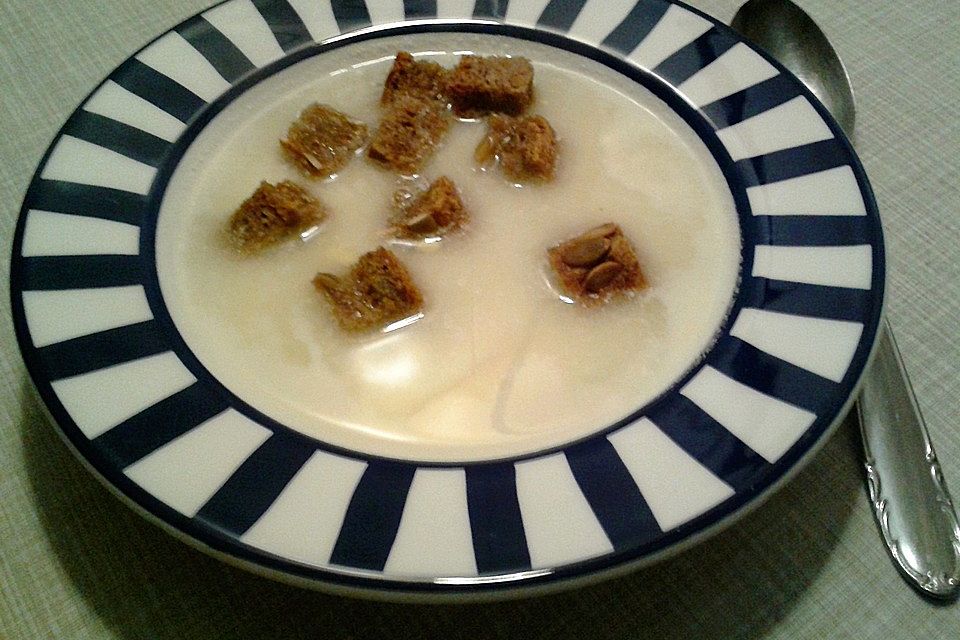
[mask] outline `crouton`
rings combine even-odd
[[[484,165],[494,161],[498,162],[502,170],[507,177],[520,182],[531,181],[548,181],[553,178],[557,155],[557,139],[553,128],[545,118],[539,115],[515,117],[493,115],[488,120],[488,133],[476,148],[475,158],[479,164]]]
[[[420,312],[423,306],[422,294],[413,282],[409,273],[394,253],[381,247],[361,256],[345,278],[326,273],[318,273],[313,280],[314,287],[328,300],[335,319],[343,330],[353,332],[382,328],[393,322],[414,316]]]
[[[245,200],[229,219],[228,231],[231,242],[240,252],[253,253],[292,237],[301,234],[318,225],[328,216],[323,204],[298,185],[290,181],[283,181],[275,185],[263,181],[249,198]]]
[[[446,92],[455,114],[460,117],[475,118],[491,113],[501,113],[514,116],[521,115],[533,101],[533,67],[525,57],[485,57],[468,55],[462,57],[458,65],[451,73],[447,83]]]
[[[435,100],[446,105],[445,89],[446,81],[449,71],[437,63],[428,61],[415,61],[411,54],[401,50],[396,56],[394,63],[386,79],[381,99],[381,105],[388,106],[394,102],[400,95],[411,95],[422,99]]]
[[[353,120],[344,114],[328,106],[314,103],[302,111],[298,118],[290,126],[286,138],[280,141],[284,154],[300,171],[304,176],[312,178],[328,178],[342,169],[353,156],[355,151],[365,144],[368,137],[368,127],[364,124]]]
[[[616,295],[643,289],[647,284],[634,250],[618,225],[607,223],[548,249],[549,261],[561,286],[572,299],[588,306],[603,302]]]
[[[446,176],[440,176],[428,188],[418,195],[414,195],[404,190],[398,191],[394,198],[398,205],[398,211],[391,219],[394,236],[401,238],[416,238],[439,237],[463,227],[469,221],[469,215],[464,205],[454,182]]]
[[[381,121],[367,150],[367,154],[370,159],[383,167],[403,175],[412,175],[417,173],[432,153],[449,126],[449,121],[445,108],[436,101],[428,100],[401,93],[393,102]]]

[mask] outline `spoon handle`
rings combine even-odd
[[[955,598],[960,591],[960,526],[932,444],[914,395],[889,323],[884,318],[878,331],[876,352],[872,365],[865,371],[858,407],[869,490],[875,517],[891,557],[905,577],[927,595],[944,599]]]

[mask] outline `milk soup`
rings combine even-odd
[[[219,113],[198,136],[172,177],[160,211],[156,244],[161,290],[177,328],[202,365],[230,391],[267,416],[324,442],[376,455],[430,461],[490,459],[525,454],[582,438],[627,416],[665,391],[702,357],[728,312],[739,276],[740,237],[734,203],[717,164],[690,127],[649,91],[598,63],[547,46],[511,38],[465,34],[420,34],[358,42],[302,61],[253,86]],[[526,56],[535,66],[535,101],[529,112],[546,116],[560,138],[557,172],[551,183],[517,187],[495,168],[477,169],[472,152],[485,133],[484,123],[455,121],[422,173],[427,181],[446,174],[457,184],[472,218],[467,229],[431,245],[392,245],[385,231],[398,178],[358,155],[333,180],[305,180],[281,155],[278,141],[303,108],[314,101],[327,104],[375,128],[380,116],[379,95],[397,50],[453,68],[463,53]],[[423,293],[423,318],[398,330],[355,335],[342,332],[311,280],[317,272],[343,273],[364,253],[383,245],[396,252]],[[604,222],[617,222],[635,248],[649,287],[593,309],[566,302],[553,283],[546,252],[549,247]],[[242,256],[224,246],[223,229],[232,212],[264,181],[274,182],[296,180],[326,205],[331,214],[310,241],[294,240],[260,255]]]

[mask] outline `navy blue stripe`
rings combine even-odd
[[[415,471],[414,465],[385,461],[372,461],[364,473],[352,498],[330,559],[331,564],[378,571],[382,571],[396,537],[405,503]]]
[[[750,118],[793,99],[802,94],[797,81],[782,74],[776,76],[699,108],[701,112],[717,129],[722,129]]]
[[[362,28],[370,25],[372,21],[366,4],[364,0],[337,0],[331,3],[334,15],[340,31],[343,33],[353,30]]]
[[[205,101],[192,92],[168,77],[136,59],[131,57],[113,72],[110,77],[114,82],[185,123],[189,122],[192,117],[206,105]]]
[[[177,26],[176,31],[196,49],[217,71],[226,80],[232,84],[240,78],[255,69],[255,65],[247,58],[233,42],[212,25],[202,16],[195,17]]]
[[[747,187],[775,182],[835,168],[847,164],[849,160],[841,142],[835,138],[829,139],[742,160],[736,162],[736,168]]]
[[[674,86],[678,86],[701,69],[708,65],[738,42],[735,38],[717,28],[713,27],[693,41],[672,54],[653,69],[655,75],[668,81]]]
[[[212,393],[209,387],[198,382],[160,401],[93,439],[91,444],[95,450],[104,452],[115,468],[124,469],[134,463],[226,409],[228,405],[223,399]]]
[[[476,0],[473,12],[473,17],[478,18],[494,18],[501,19],[505,17],[509,0]]]
[[[404,0],[405,17],[409,19],[424,18],[432,18],[437,17],[438,10],[436,0]]]
[[[531,564],[517,493],[515,468],[512,462],[466,467],[466,485],[468,508],[476,563],[480,574],[491,574],[529,569]]]
[[[615,550],[630,548],[650,541],[662,532],[653,514],[628,470],[611,443],[605,438],[596,438],[566,450],[565,454],[574,477]]]
[[[715,475],[739,492],[747,490],[770,471],[771,465],[686,397],[678,394],[665,409],[656,407],[648,414],[649,419],[680,447]]]
[[[304,438],[294,436],[286,432],[276,432],[239,466],[234,473],[200,509],[194,518],[235,536],[241,536],[263,515],[295,475],[303,466],[315,450]]]
[[[875,221],[866,216],[820,216],[798,215],[773,215],[771,216],[754,216],[746,223],[753,226],[752,235],[757,239],[755,244],[769,244],[787,246],[830,246],[867,244],[876,241],[874,230]],[[750,232],[744,231],[748,236]]]
[[[863,318],[868,317],[875,295],[868,290],[807,284],[761,278],[757,278],[764,293],[764,308],[771,311],[830,319],[861,322]]]
[[[563,32],[568,31],[576,19],[586,2],[586,0],[551,0],[544,9],[538,19],[537,24],[542,27],[548,27]]]
[[[835,396],[838,387],[836,383],[771,355],[733,336],[729,336],[723,339],[734,342],[736,346],[726,345],[722,348],[713,350],[706,359],[706,363],[732,378],[761,392],[817,414],[822,413],[821,403],[829,401]]]
[[[660,0],[639,0],[626,17],[602,42],[602,46],[615,50],[625,55],[630,54],[650,32],[663,16],[671,4]]]
[[[137,255],[91,255],[89,256],[43,256],[25,257],[22,261],[22,287],[23,291],[36,290],[59,290],[89,288],[97,288],[138,284],[142,283],[142,268]]]
[[[254,5],[270,28],[278,43],[284,52],[288,52],[302,45],[313,41],[311,35],[295,9],[285,0],[253,0]]]
[[[61,132],[111,150],[148,165],[158,167],[170,147],[169,142],[140,129],[98,114],[82,110],[76,110]]]
[[[32,186],[26,198],[26,208],[85,216],[126,223],[138,226],[142,223],[147,198],[140,194],[109,188],[55,180],[38,179]]]
[[[159,328],[153,320],[111,329],[38,348],[36,352],[36,356],[48,379],[52,381],[82,374],[164,352],[170,348],[163,338]]]

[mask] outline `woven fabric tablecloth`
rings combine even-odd
[[[881,547],[865,496],[857,432],[849,420],[796,478],[759,508],[717,536],[669,560],[627,576],[569,592],[513,602],[446,606],[386,604],[341,598],[281,585],[224,565],[179,542],[133,513],[89,475],[61,443],[33,395],[15,343],[6,290],[0,310],[2,365],[0,444],[0,639],[138,638],[187,640],[217,638],[384,637],[417,638],[850,638],[882,640],[960,638],[960,605],[935,606],[905,586]],[[848,65],[859,100],[857,146],[877,196],[886,235],[889,277],[888,313],[894,325],[947,477],[957,496],[960,491],[960,219],[960,2],[939,0],[895,2],[804,0],[801,4],[816,17]],[[86,94],[119,63],[152,38],[207,6],[209,0],[2,0],[0,8],[0,228],[8,252],[21,201],[35,166],[53,135]],[[691,3],[726,22],[734,15],[737,0],[699,0]],[[0,280],[7,286],[8,256]]]

